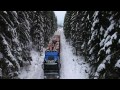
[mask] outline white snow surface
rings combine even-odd
[[[58,29],[55,33],[55,35],[60,35],[61,39],[60,37],[61,41],[61,50],[60,57],[61,55],[60,60],[61,65],[60,72],[60,79],[88,79],[89,77],[89,73],[90,69],[89,65],[85,62],[83,57],[80,57],[73,55],[72,49],[73,50],[71,46],[66,42],[63,29],[62,28],[58,28]],[[34,60],[30,63],[32,64],[25,67],[22,69],[21,69],[19,77],[22,79],[43,79],[44,77],[42,66],[42,65],[44,58],[44,51],[41,57],[40,54],[37,52],[33,50],[31,52],[32,60]]]
[[[61,55],[60,59],[61,61],[60,60],[61,64],[60,75],[61,79],[88,79],[89,77],[89,72],[87,71],[91,71],[88,69],[90,69],[88,64],[86,63],[85,62],[83,57],[78,57],[74,55],[73,55],[72,51],[72,47],[67,43],[65,38],[63,29],[62,28],[58,30],[57,33],[59,33],[61,37],[60,40],[61,38],[61,52],[60,56]]]
[[[2,69],[0,67],[0,78],[2,75]]]
[[[3,55],[0,51],[0,59],[3,58]]]
[[[120,45],[120,38],[118,42]]]
[[[31,65],[29,65],[25,67],[22,69],[21,69],[19,77],[21,79],[43,79],[44,77],[42,66],[43,60],[44,60],[44,56],[43,53],[41,57],[40,54],[40,53],[33,50],[31,52],[32,60]]]
[[[115,67],[119,67],[120,69],[120,61],[119,59],[115,65]]]
[[[105,68],[105,64],[103,63],[99,65],[97,71],[98,72],[99,72],[103,69]]]
[[[109,47],[106,51],[106,54],[110,54],[111,51]]]
[[[2,11],[6,14],[8,13],[6,11]]]

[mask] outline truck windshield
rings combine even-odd
[[[54,56],[48,56],[48,60],[54,60]]]

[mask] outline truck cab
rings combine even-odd
[[[44,79],[59,79],[60,75],[59,76],[60,63],[60,59],[59,52],[57,51],[45,51],[45,55],[43,67],[44,71]]]

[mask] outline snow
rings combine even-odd
[[[12,41],[18,43],[19,42],[17,37],[16,37],[12,39]]]
[[[81,47],[81,49],[83,49],[85,44],[84,42]]]
[[[83,58],[84,57],[78,57],[74,55],[73,55],[72,51],[72,47],[66,42],[63,29],[62,28],[58,30],[57,33],[60,33],[61,39],[61,59],[60,57],[61,62],[61,66],[60,75],[61,79],[88,79],[89,77],[89,73],[87,73],[89,70],[90,69],[88,64],[86,64]]]
[[[90,49],[92,50],[89,51],[89,54],[93,54],[92,53],[94,49],[94,47]]]
[[[105,40],[104,45],[105,43],[104,48],[109,46],[113,44],[112,43],[113,39],[117,39],[117,32],[115,32],[111,37],[109,34]],[[102,46],[102,43],[101,44]]]
[[[97,23],[99,23],[99,20],[97,19],[93,22],[92,26],[91,31],[93,31],[96,24]]]
[[[105,67],[104,60],[98,67],[96,72],[95,75],[94,79],[98,79],[99,75],[100,75],[100,71],[106,68]]]
[[[105,42],[105,47],[107,47],[111,45],[112,45],[112,41],[110,39],[106,44]]]
[[[12,67],[13,65],[10,61],[6,60],[6,63],[9,64],[7,65]]]
[[[92,41],[94,38],[96,33],[95,30],[92,34],[91,39]]]
[[[109,31],[112,31],[114,29],[114,25],[115,25],[114,21],[111,21],[111,24],[108,28]]]
[[[119,67],[120,69],[120,61],[119,59],[115,65],[115,67]]]
[[[120,38],[118,42],[120,45]]]
[[[100,32],[101,36],[102,35],[104,30],[102,26],[101,25]]]
[[[98,67],[96,71],[94,79],[98,79],[99,76],[101,71],[106,68],[105,65],[106,61],[108,63],[110,63],[111,55],[108,55],[102,62]]]
[[[114,25],[115,25],[114,21],[111,21],[111,24],[107,29],[104,35],[105,38],[108,34],[110,32],[114,29]]]
[[[110,54],[111,51],[109,47],[106,51],[106,54]]]
[[[89,21],[90,18],[88,14],[87,18]]]
[[[100,43],[100,47],[104,45],[105,39],[103,39]]]
[[[13,11],[13,12],[17,18],[17,16],[18,16],[16,11]]]
[[[28,20],[27,19],[25,20],[27,24],[26,23],[27,26],[26,27],[29,31],[30,29],[30,24]]]
[[[105,40],[104,44],[108,42],[109,41],[111,36],[109,34]]]
[[[3,55],[0,51],[0,59],[3,58]]]
[[[66,41],[63,30],[62,28],[58,28],[58,29],[55,33],[55,35],[59,35],[61,36],[60,40],[61,38],[61,50],[60,57],[61,55],[60,60],[61,65],[60,72],[60,79],[88,79],[89,77],[89,73],[90,69],[89,65],[85,62],[83,57],[78,57],[74,55],[73,56],[72,49],[73,49]],[[21,69],[19,76],[20,79],[43,79],[44,77],[43,69],[42,68],[42,64],[44,59],[45,49],[44,52],[43,51],[42,56],[39,56],[41,55],[37,52],[33,50],[32,49],[31,54],[32,60],[31,65],[29,65]]]
[[[97,17],[99,13],[99,11],[96,11],[93,16],[95,18],[93,19],[94,21]]]
[[[105,68],[105,64],[103,63],[99,65],[97,71],[98,72],[99,72]]]
[[[113,18],[113,16],[111,16],[109,20],[111,21]]]
[[[111,37],[111,39],[117,39],[117,32],[115,32]]]
[[[108,30],[107,30],[104,35],[104,39],[108,34]]]
[[[2,77],[2,69],[0,67],[0,77]]]
[[[95,15],[95,16],[94,20],[96,17],[97,15],[98,17],[99,11],[96,11],[94,15]]]
[[[105,49],[105,47],[111,46],[110,45],[112,45],[112,42],[113,40],[117,39],[117,32],[114,33],[111,37],[110,35],[107,36],[107,34],[105,33],[104,37],[106,37],[107,38],[102,40],[100,43],[100,46],[102,46],[104,44],[104,46],[103,49]],[[110,53],[110,50],[108,50],[106,51],[106,54]],[[118,41],[119,44],[119,41]],[[108,32],[107,32],[108,33]],[[107,37],[106,36],[107,36]]]
[[[31,54],[32,58],[31,65],[29,65],[21,69],[22,70],[18,73],[20,73],[19,76],[20,79],[43,79],[44,77],[43,72],[42,65],[44,58],[43,52],[41,57],[40,54],[40,53],[33,50],[32,49]]]
[[[94,79],[99,79],[96,77],[99,77],[98,71],[97,73],[96,71]]]
[[[100,74],[100,70],[101,72],[104,68],[105,70],[105,63],[107,63],[105,62],[110,63],[110,61],[111,55],[108,55],[98,67],[96,73],[95,74],[95,78],[93,79],[97,79],[97,78]]]
[[[6,11],[2,11],[6,14],[8,13]]]
[[[109,55],[105,58],[104,63],[107,61],[109,62],[107,63],[110,63],[111,55]]]

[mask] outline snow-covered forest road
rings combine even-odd
[[[65,38],[63,29],[61,28],[59,29],[55,32],[55,35],[60,35],[61,39],[60,37],[61,41],[61,52],[60,57],[61,55],[60,60],[61,64],[60,75],[60,79],[88,79],[89,77],[89,73],[90,69],[88,64],[86,63],[85,62],[83,57],[79,57],[74,55],[72,51],[72,47],[67,43]],[[32,49],[31,54],[33,61],[30,63],[32,64],[25,67],[27,68],[21,69],[20,73],[19,78],[24,79],[42,79],[44,78],[43,74],[44,76],[43,72],[42,65],[44,58],[44,52],[43,52],[41,57],[40,54],[37,52],[33,50]]]

